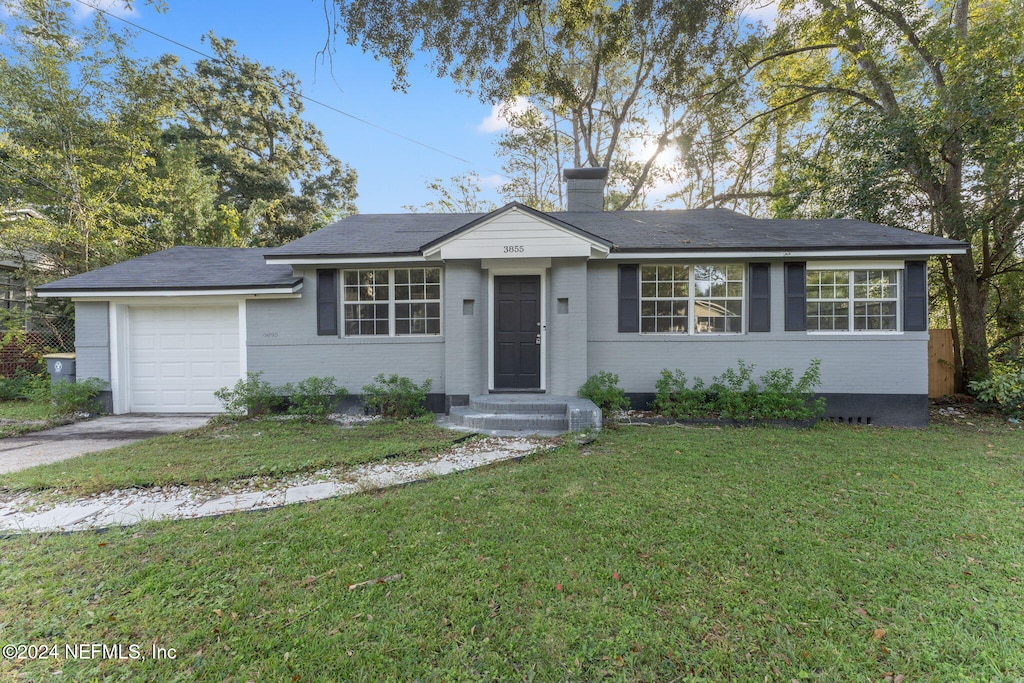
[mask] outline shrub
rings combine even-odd
[[[233,389],[224,387],[216,391],[215,395],[223,404],[228,414],[236,418],[247,417],[252,418],[261,416],[283,407],[283,400],[274,388],[267,382],[262,379],[262,372],[247,372],[246,377],[237,381]]]
[[[756,415],[758,402],[758,388],[753,379],[754,365],[748,365],[740,358],[738,364],[738,370],[728,368],[720,375],[713,378],[709,391],[711,399],[711,409],[724,417],[740,420],[750,419]]]
[[[48,387],[50,399],[55,415],[59,417],[67,417],[72,416],[76,413],[97,413],[103,408],[96,400],[97,395],[107,386],[105,381],[92,377],[73,382],[61,381]],[[40,387],[39,392],[44,392]]]
[[[329,413],[338,399],[347,396],[348,392],[343,388],[339,388],[334,377],[310,377],[300,381],[296,385],[286,384],[282,392],[289,395],[289,402],[288,413],[305,417],[315,421],[323,421]]]
[[[820,359],[813,359],[798,380],[794,380],[794,370],[787,368],[767,371],[760,378],[762,389],[759,394],[753,417],[757,418],[776,419],[806,420],[820,417],[824,410],[825,402],[823,397],[813,398],[813,392],[820,384]]]
[[[617,410],[624,410],[629,408],[629,401],[624,392],[618,385],[619,379],[617,374],[602,371],[589,377],[585,383],[578,389],[578,396],[590,400],[601,409],[603,415],[607,417]]]
[[[368,411],[390,418],[404,419],[422,414],[426,412],[423,406],[432,383],[429,378],[419,386],[409,378],[393,374],[387,377],[382,373],[376,376],[371,383],[363,386],[364,403]]]
[[[768,370],[756,381],[753,374],[755,366],[739,360],[737,369],[729,368],[712,380],[712,384],[706,388],[700,378],[695,378],[691,389],[686,387],[686,375],[680,370],[663,370],[656,384],[656,395],[652,407],[660,414],[678,419],[692,419],[716,415],[737,420],[770,419],[806,420],[820,417],[824,410],[824,398],[813,398],[813,391],[820,383],[820,360],[814,359],[799,379],[795,379],[794,370],[787,368]]]
[[[0,378],[0,400],[33,400],[40,397],[41,393],[45,394],[44,398],[49,400],[49,386],[51,382],[49,375],[45,373],[31,373],[23,369],[18,369],[12,377]]]
[[[982,401],[996,405],[1004,413],[1012,417],[1021,417],[1024,413],[1024,368],[1008,365],[994,365],[990,377],[982,380],[971,381],[968,385],[968,389]]]
[[[695,378],[693,388],[687,388],[687,379],[685,373],[677,369],[673,371],[663,369],[656,383],[656,395],[652,405],[655,411],[663,415],[677,419],[691,419],[704,416],[710,411],[707,395],[702,378]]]

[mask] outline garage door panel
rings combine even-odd
[[[238,314],[237,305],[192,307],[176,306],[130,307],[129,312],[128,338],[129,410],[133,412],[222,412],[224,407],[214,395],[215,391],[226,386],[233,386],[240,376]]]
[[[149,334],[140,334],[135,337],[135,349],[139,351],[144,351],[155,350],[157,347],[157,339],[155,335]]]
[[[162,364],[162,371],[161,376],[168,379],[181,378],[186,378],[186,364],[183,362],[166,362]]]
[[[186,339],[186,335],[182,334],[165,334],[160,337],[159,342],[159,349],[164,352],[171,351],[183,350],[187,349]],[[174,324],[167,321],[160,321],[164,325],[169,325]]]
[[[190,364],[191,376],[194,379],[208,379],[217,377],[220,373],[220,369],[217,362],[212,361],[206,362],[194,362]]]
[[[189,341],[190,348],[193,350],[204,350],[215,349],[220,346],[219,342],[218,335],[214,334],[193,334]],[[221,338],[227,338],[226,334]]]

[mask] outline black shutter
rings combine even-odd
[[[748,332],[770,332],[770,282],[771,278],[770,263],[752,263],[748,265],[749,279]]]
[[[639,266],[635,264],[620,264],[619,269],[618,308],[618,332],[623,333],[634,333],[639,332]]]
[[[807,329],[806,318],[806,263],[801,262],[784,263],[785,275],[785,331],[802,331]]]
[[[337,335],[339,315],[338,306],[337,277],[338,271],[333,269],[318,269],[316,273],[317,281],[316,302],[317,320],[317,335]]]
[[[928,329],[928,294],[926,261],[907,261],[905,265],[904,280],[904,298],[903,302],[904,314],[904,331],[924,331]]]

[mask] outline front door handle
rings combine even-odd
[[[536,337],[535,342],[538,345],[542,344],[541,343],[541,335],[538,333]]]

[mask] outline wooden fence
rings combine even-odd
[[[954,354],[953,349],[952,331],[948,329],[932,329],[929,336],[928,351],[929,360],[928,373],[929,398],[934,398],[955,394]]]

